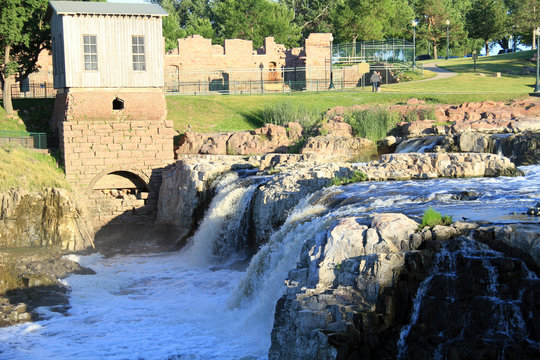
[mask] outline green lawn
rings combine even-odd
[[[16,187],[20,187],[30,191],[38,191],[44,188],[53,187],[69,188],[64,176],[63,170],[57,166],[55,158],[50,155],[41,153],[28,149],[17,147],[4,146],[0,148],[0,192],[6,191],[11,188]]]
[[[0,130],[22,131],[37,132],[50,132],[49,121],[52,114],[54,99],[13,99],[13,106],[17,114],[13,117],[8,117],[3,107],[3,103],[0,99]]]

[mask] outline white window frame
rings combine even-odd
[[[99,67],[98,66],[97,37],[97,35],[93,34],[83,34],[83,61],[84,71],[98,71]]]
[[[144,35],[132,35],[132,58],[133,70],[137,72],[145,72],[146,70],[145,42],[145,38]]]

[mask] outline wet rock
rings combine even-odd
[[[535,205],[535,206],[528,209],[527,212],[528,215],[536,216],[540,216],[540,202]]]

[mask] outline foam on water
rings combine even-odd
[[[149,256],[121,256],[107,259],[94,256],[81,258],[81,262],[95,270],[97,275],[90,276],[76,275],[67,279],[72,289],[70,302],[72,306],[67,316],[51,313],[48,320],[0,329],[0,359],[165,359],[169,358],[188,359],[235,359],[244,358],[257,359],[265,357],[269,343],[261,341],[261,337],[267,335],[266,329],[261,329],[258,323],[248,323],[240,310],[227,310],[226,302],[242,277],[243,272],[224,269],[213,271],[208,269],[187,267],[182,254],[157,254]]]

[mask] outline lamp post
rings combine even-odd
[[[417,25],[417,21],[413,19],[412,21],[413,33],[413,69],[414,69],[416,65],[415,60],[416,62],[416,57],[415,52],[416,54],[415,36],[415,29]]]
[[[447,30],[447,47],[446,56],[446,60],[448,60],[449,56],[449,29],[450,21],[448,20],[446,20]]]
[[[536,78],[535,91],[534,89],[535,94],[540,94],[540,84],[539,80],[540,76],[540,27],[538,27],[535,31],[537,44],[536,48],[537,50],[536,73]]]
[[[333,58],[332,60],[333,54],[333,43],[334,42],[330,41],[330,79],[329,90],[334,89],[335,87],[333,81]]]

